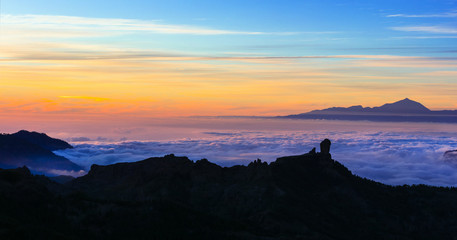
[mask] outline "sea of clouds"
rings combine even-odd
[[[357,175],[392,185],[415,184],[424,184],[440,186],[457,186],[457,159],[446,158],[442,155],[448,150],[457,149],[457,134],[446,132],[419,132],[383,131],[277,131],[211,131],[202,133],[202,137],[170,140],[140,141],[126,141],[110,142],[105,139],[93,139],[85,138],[73,139],[72,143],[76,148],[56,152],[56,154],[64,156],[87,169],[93,164],[105,165],[120,162],[129,162],[142,160],[151,157],[161,156],[172,153],[179,156],[186,156],[193,160],[198,160],[204,158],[223,166],[230,166],[238,164],[246,164],[258,158],[270,162],[281,156],[294,155],[306,153],[314,147],[319,151],[318,145],[323,139],[328,138],[332,140],[331,151],[333,159],[342,163]]]

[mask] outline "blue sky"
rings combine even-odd
[[[201,37],[193,36],[186,39],[185,45],[182,38],[167,37],[163,36],[157,40],[165,48],[188,50],[185,46],[190,43],[201,52],[219,51],[223,48],[233,51],[260,51],[272,55],[335,54],[359,54],[376,53],[414,55],[418,53],[425,55],[450,55],[454,49],[457,33],[457,1],[341,1],[182,1],[144,1],[138,0],[126,1],[100,0],[96,1],[2,0],[2,14],[13,14],[62,15],[96,18],[112,18],[154,20],[167,24],[202,26],[207,28],[237,31],[275,33],[285,35],[248,36],[242,35]]]
[[[31,112],[44,115],[79,113],[78,115],[145,114],[152,116],[227,115],[282,115],[335,106],[349,106],[354,105],[377,106],[409,97],[433,109],[457,109],[457,103],[457,46],[457,1],[222,1],[103,1],[2,0],[0,36],[0,85],[0,112],[16,113]]]

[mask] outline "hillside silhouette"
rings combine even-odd
[[[53,174],[53,171],[78,171],[83,170],[83,168],[64,157],[56,155],[52,151],[72,148],[72,146],[64,141],[52,138],[43,133],[31,132],[23,130],[13,134],[0,134],[0,168],[12,168],[26,166],[36,173]]]
[[[330,141],[326,140],[321,143],[321,153],[313,149],[304,155],[282,157],[269,164],[258,159],[246,166],[221,167],[204,159],[194,162],[185,157],[171,155],[156,157],[133,163],[119,163],[105,166],[93,165],[88,174],[60,185],[43,176],[33,176],[27,168],[0,170],[0,239],[232,239],[441,239],[455,239],[457,231],[457,189],[422,186],[389,186],[353,175],[345,166],[332,159],[330,152]]]
[[[44,133],[32,132],[24,130],[21,130],[18,132],[10,135],[22,139],[34,144],[39,145],[39,146],[48,150],[53,151],[73,148],[70,144],[62,140],[50,137]]]

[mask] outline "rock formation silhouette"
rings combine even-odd
[[[320,144],[321,153],[324,154],[330,154],[330,150],[331,142],[329,139],[324,139]]]
[[[315,148],[311,148],[313,149],[309,151],[308,154],[316,154],[316,148],[314,147]]]

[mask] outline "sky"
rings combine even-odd
[[[50,122],[59,120],[78,121],[101,119],[127,120],[133,118],[146,118],[191,116],[252,115],[264,116],[294,114],[327,107],[356,105],[377,106],[407,97],[420,102],[432,109],[457,109],[457,1],[444,0],[328,1],[249,1],[205,1],[99,0],[95,1],[79,0],[1,0],[0,36],[0,121],[4,124],[14,125],[20,119]]]

